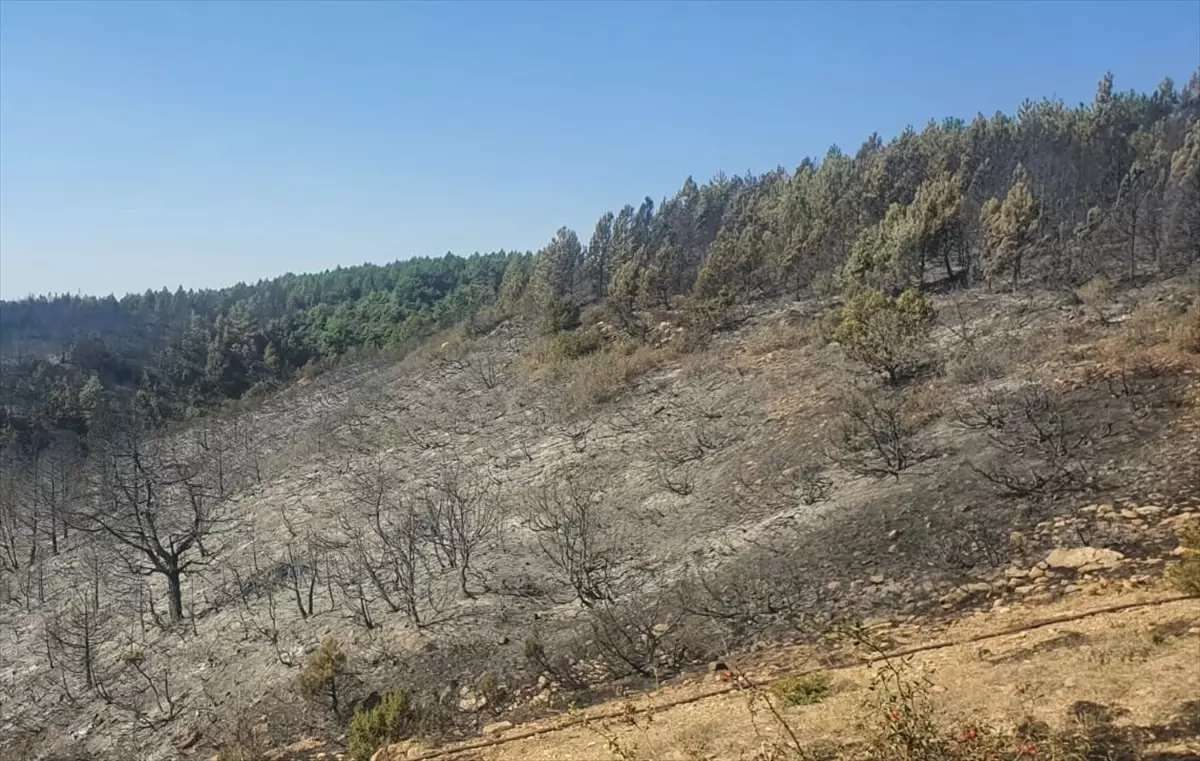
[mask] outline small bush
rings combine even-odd
[[[325,639],[320,647],[304,665],[298,677],[298,687],[301,695],[315,700],[328,699],[333,713],[338,714],[340,702],[339,685],[348,673],[345,654],[338,639],[331,636]]]
[[[385,695],[376,706],[368,710],[357,710],[350,723],[348,739],[350,755],[356,761],[368,761],[378,749],[411,736],[420,725],[420,715],[405,692],[392,692]]]
[[[1169,330],[1169,342],[1172,347],[1181,352],[1189,354],[1200,354],[1200,298],[1196,298],[1186,312]]]
[[[1105,304],[1112,302],[1113,288],[1112,283],[1105,275],[1101,274],[1094,277],[1078,288],[1075,295],[1081,303],[1100,311]]]
[[[550,341],[549,352],[554,358],[567,359],[575,359],[592,354],[600,350],[603,345],[603,337],[597,329],[589,328],[558,333]]]
[[[880,290],[864,289],[852,294],[840,311],[832,328],[831,338],[841,344],[848,358],[861,362],[874,371],[886,373],[889,383],[894,384],[915,370],[924,359],[923,354],[936,314],[929,299],[911,288],[895,298]]]
[[[772,682],[769,687],[772,693],[786,704],[793,706],[803,706],[818,703],[824,700],[831,693],[831,683],[829,677],[822,672],[803,676],[783,677]]]
[[[753,356],[765,355],[775,351],[794,349],[804,346],[812,340],[813,330],[808,326],[781,320],[761,326],[747,339],[746,352]]]
[[[710,299],[693,296],[681,298],[678,304],[680,319],[689,343],[699,347],[705,338],[713,333],[730,328],[734,321],[734,299],[728,291],[724,289]]]
[[[594,353],[573,362],[564,371],[567,381],[565,395],[569,405],[577,410],[612,399],[628,387],[637,378],[662,364],[670,355],[671,351],[633,343],[619,343],[602,351]]]
[[[1180,547],[1183,551],[1182,558],[1171,566],[1169,570],[1169,577],[1173,584],[1184,593],[1195,596],[1200,596],[1200,521],[1195,521],[1180,529],[1179,534]]]

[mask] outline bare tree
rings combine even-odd
[[[461,592],[468,597],[472,597],[467,584],[473,558],[498,533],[502,515],[497,483],[487,473],[474,470],[459,461],[441,471],[432,484],[427,486],[421,498],[424,508],[423,535],[433,548],[437,559],[444,567],[455,570]]]
[[[593,479],[571,472],[557,478],[548,479],[528,498],[528,526],[534,531],[543,554],[563,574],[582,604],[589,607],[613,598],[614,574],[617,557],[616,542],[601,518],[600,489]]]
[[[434,588],[423,539],[421,523],[413,499],[401,491],[401,478],[393,473],[385,462],[377,458],[352,473],[343,509],[334,516],[340,535],[334,542],[347,562],[335,580],[352,605],[356,615],[370,628],[373,623],[369,607],[373,599],[380,599],[393,612],[402,612],[413,625],[428,625],[445,609]]]
[[[131,418],[110,426],[96,441],[89,471],[88,496],[73,514],[73,522],[83,530],[106,534],[135,553],[130,568],[145,575],[159,575],[166,581],[170,620],[174,623],[183,620],[182,576],[211,555],[203,542],[227,525],[227,500],[223,452],[212,445],[191,446],[177,437],[150,435]]]
[[[67,591],[65,599],[58,609],[43,618],[48,654],[52,668],[59,668],[64,675],[68,674],[81,678],[86,689],[96,693],[106,700],[111,699],[107,687],[107,670],[102,667],[98,654],[101,645],[111,638],[114,615],[112,600],[103,583],[107,559],[93,546],[81,552],[79,566],[71,577],[74,582]]]

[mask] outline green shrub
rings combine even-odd
[[[589,355],[599,350],[603,345],[603,338],[598,329],[592,328],[561,332],[553,336],[550,340],[550,351],[555,358],[568,359],[575,359]]]
[[[333,712],[338,713],[340,703],[339,684],[347,673],[346,656],[338,639],[331,636],[325,639],[320,647],[305,664],[298,677],[298,686],[302,695],[311,699],[328,698]]]
[[[366,710],[357,709],[350,723],[348,738],[350,755],[354,761],[368,761],[379,748],[414,736],[434,734],[445,727],[447,720],[442,706],[432,699],[420,701],[401,691],[385,694],[376,706]]]
[[[1179,534],[1180,546],[1183,552],[1181,559],[1171,566],[1168,573],[1170,579],[1179,590],[1192,596],[1200,596],[1200,522],[1194,522],[1180,529]]]
[[[776,680],[770,684],[770,689],[773,694],[785,703],[792,706],[801,706],[814,704],[822,701],[830,694],[831,686],[829,677],[823,673],[816,673],[802,676],[784,677]]]
[[[840,311],[831,331],[831,338],[841,344],[847,357],[865,364],[874,371],[887,373],[889,383],[894,384],[917,367],[924,358],[923,353],[936,315],[929,298],[910,288],[895,298],[880,290],[862,289],[851,295]]]
[[[572,330],[580,325],[580,309],[575,300],[569,297],[552,298],[544,304],[539,311],[538,319],[541,332],[545,335],[552,335],[558,332]]]

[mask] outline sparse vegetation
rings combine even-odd
[[[382,696],[377,705],[369,708],[356,710],[350,721],[348,738],[349,754],[354,761],[368,761],[377,750],[385,745],[405,739],[415,732],[420,726],[419,710],[405,692],[390,692]]]
[[[1200,521],[1196,521],[1182,527],[1178,533],[1181,558],[1174,562],[1169,571],[1169,577],[1176,587],[1184,593],[1200,597]]]
[[[303,666],[297,680],[297,685],[302,695],[310,699],[322,701],[327,700],[331,711],[337,716],[342,704],[341,689],[348,675],[347,658],[339,640],[332,636],[326,638]]]
[[[1019,119],[940,125],[787,171],[685,184],[674,197],[604,215],[587,247],[564,228],[539,252],[438,259],[288,278],[216,292],[151,293],[118,301],[67,297],[3,305],[4,338],[38,350],[5,360],[0,382],[0,724],[28,744],[79,738],[94,757],[137,758],[165,736],[219,749],[205,728],[238,705],[254,705],[254,730],[224,751],[253,758],[289,737],[345,735],[358,758],[395,739],[442,731],[464,737],[511,708],[530,713],[604,696],[614,677],[642,686],[702,665],[714,654],[804,640],[835,615],[927,616],[1016,594],[1054,598],[1079,579],[1029,567],[1054,546],[1118,547],[1135,559],[1162,550],[1161,527],[1195,491],[1194,373],[1200,358],[1200,306],[1192,282],[1173,277],[1194,264],[1195,112],[1170,85],[1158,95],[1113,94],[1110,80],[1092,106],[1028,105]],[[831,750],[834,756],[891,760],[1017,758],[1027,746],[983,719],[965,728],[923,703],[925,688],[895,676],[856,747]],[[1022,738],[1044,757],[1074,760],[1128,752],[1112,722],[1085,717]],[[1099,505],[1150,493],[1164,508],[1075,524],[1067,514],[1084,492]],[[761,699],[824,709],[841,695],[817,678],[780,681]],[[1171,578],[1194,594],[1196,537],[1187,532]],[[1154,186],[1132,175],[1132,154],[1158,165]],[[72,336],[84,317],[99,319],[100,339]],[[1105,319],[1076,320],[1071,292]],[[869,382],[839,354],[888,381]],[[1129,561],[1125,582],[1151,573]],[[1145,643],[1113,663],[1144,659]]]
[[[780,700],[789,706],[804,706],[820,702],[827,697],[831,689],[831,681],[827,674],[820,672],[803,676],[779,678],[767,685],[771,692]]]

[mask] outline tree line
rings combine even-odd
[[[1184,271],[1200,258],[1200,76],[1198,71],[1181,91],[1167,78],[1151,93],[1116,91],[1111,73],[1100,81],[1093,101],[1071,107],[1059,100],[1026,101],[1012,114],[932,121],[919,131],[910,127],[887,143],[874,133],[852,155],[834,146],[820,159],[804,159],[796,169],[737,176],[718,175],[701,185],[689,177],[675,195],[656,203],[650,198],[601,215],[586,242],[565,226],[540,251],[426,258],[278,278],[219,290],[146,292],[117,299],[60,295],[0,303],[0,352],[5,366],[0,386],[0,427],[28,448],[63,431],[81,433],[98,398],[113,395],[142,404],[149,420],[161,423],[202,413],[224,402],[269,392],[304,372],[353,353],[409,347],[439,328],[467,319],[482,328],[517,313],[530,314],[547,333],[574,328],[583,307],[600,302],[612,321],[633,334],[644,328],[644,314],[677,306],[707,322],[739,300],[863,286],[898,292],[907,287],[985,284],[989,287],[1075,286],[1102,272],[1113,280]]]

